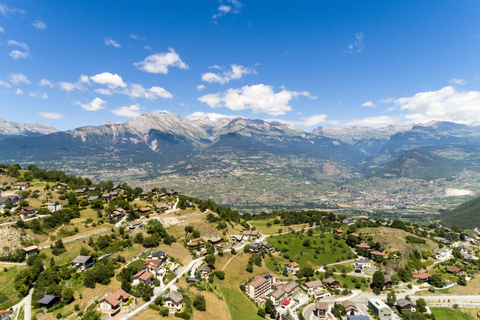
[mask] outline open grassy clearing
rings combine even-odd
[[[14,279],[17,273],[26,268],[26,266],[13,266],[1,265],[0,268],[0,306],[7,306],[9,307],[17,303],[23,299],[18,296],[18,292],[14,289]],[[1,309],[6,309],[5,307]],[[4,270],[7,269],[7,271]]]
[[[303,228],[309,227],[309,225],[307,224],[302,224],[286,226],[283,226],[279,224],[273,224],[275,219],[272,219],[268,220],[253,220],[249,221],[250,224],[255,227],[260,233],[269,235],[272,234],[277,234],[279,229],[283,229],[282,233],[288,231],[290,227],[294,230],[300,230]],[[272,223],[272,227],[267,227],[267,226],[268,221]]]
[[[471,320],[475,319],[474,317],[469,314],[461,312],[462,311],[455,310],[448,308],[431,308],[431,310],[437,320]]]
[[[329,264],[349,259],[353,259],[354,256],[350,249],[346,244],[344,240],[335,240],[333,234],[325,234],[323,239],[319,233],[315,233],[311,236],[294,234],[290,234],[290,233],[267,238],[267,241],[275,247],[276,251],[281,251],[281,249],[287,249],[288,251],[282,255],[290,261],[296,261],[301,267],[310,266],[315,269],[325,264]],[[307,240],[311,243],[307,246],[304,245]],[[321,248],[325,248],[324,252]]]
[[[149,308],[148,308],[143,312],[142,312],[131,319],[134,320],[158,320],[159,318],[163,318],[159,315],[159,312]],[[173,314],[169,314],[168,318],[174,318],[178,319]]]
[[[469,281],[468,281],[466,286],[457,285],[452,287],[453,288],[449,288],[449,293],[454,294],[480,294],[480,276],[475,276],[477,277],[473,278]]]
[[[344,289],[346,284],[348,289],[352,290],[354,289],[358,289],[354,286],[358,283],[362,284],[360,289],[364,291],[371,291],[369,287],[369,278],[351,276],[347,275],[348,276],[344,277],[341,275],[334,275],[332,276],[340,282],[340,289]],[[321,275],[322,275],[324,279],[324,275],[325,274],[315,275],[317,279],[321,280],[320,275]],[[362,282],[364,281],[364,278],[366,282]],[[354,279],[356,280],[351,280]]]

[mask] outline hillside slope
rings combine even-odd
[[[454,209],[440,214],[441,224],[448,227],[455,226],[462,228],[470,229],[480,227],[480,197],[478,197],[460,205]]]

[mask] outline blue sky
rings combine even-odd
[[[376,126],[444,120],[467,123],[480,120],[480,1],[246,1],[242,0],[202,1],[46,1],[0,1],[0,118],[18,122],[44,122],[62,130],[88,125],[100,125],[108,120],[125,122],[139,114],[162,110],[196,119],[208,115],[214,119],[225,115],[264,119],[278,119],[308,130],[318,126]]]

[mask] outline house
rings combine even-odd
[[[258,253],[261,249],[261,244],[253,242],[252,242],[248,245],[250,245],[250,251],[256,253]]]
[[[4,168],[0,168],[0,175],[5,175],[7,172]]]
[[[35,207],[31,206],[25,206],[16,213],[20,214],[21,218],[25,220],[36,216],[37,211]]]
[[[330,277],[326,279],[325,282],[331,289],[336,289],[340,288],[340,284],[338,280],[334,278]]]
[[[274,246],[270,244],[267,242],[263,242],[261,243],[264,249],[265,248],[268,252],[269,250],[269,252],[274,250]]]
[[[266,295],[271,299],[275,307],[276,306],[277,306],[288,300],[292,300],[293,299],[297,296],[299,291],[299,287],[298,283],[294,281],[290,281],[289,283],[283,284],[274,285],[274,291]]]
[[[6,204],[11,201],[13,201],[8,197],[0,197],[0,210],[6,209],[5,208]]]
[[[48,309],[52,307],[60,302],[61,298],[60,296],[44,295],[38,302],[42,308]]]
[[[296,262],[293,262],[286,264],[284,268],[284,271],[288,272],[286,273],[291,273],[296,274],[296,273],[299,269],[299,264]]]
[[[24,248],[21,249],[26,252],[26,258],[27,258],[32,255],[34,254],[38,254],[38,246],[37,246],[33,245],[35,246],[31,246]]]
[[[371,298],[373,299],[368,300],[368,306],[371,311],[381,320],[393,320],[393,310],[387,306],[384,302],[379,299],[375,298]]]
[[[208,251],[205,249],[204,248],[201,252],[201,255],[204,256],[208,254]]]
[[[371,262],[367,260],[363,259],[357,259],[354,264],[355,272],[362,272],[363,269],[370,269],[371,267]]]
[[[97,200],[101,197],[99,196],[89,196],[88,198],[87,196],[87,201],[90,202],[96,200]]]
[[[162,262],[158,260],[148,260],[142,265],[141,270],[147,271],[155,275],[155,277],[158,277],[162,272],[161,268]]]
[[[110,314],[112,317],[120,312],[122,303],[129,301],[130,295],[122,289],[119,289],[114,292],[100,300],[100,306],[99,311],[103,312],[104,313]]]
[[[156,204],[156,209],[158,209],[162,211],[166,211],[170,206],[166,204]]]
[[[122,208],[118,208],[116,209],[110,213],[110,217],[114,219],[116,219],[121,218],[125,216],[125,210]]]
[[[450,266],[446,271],[451,274],[453,274],[460,275],[460,276],[464,274],[463,268],[462,270],[461,268],[454,266]]]
[[[162,251],[158,251],[156,252],[151,252],[148,258],[150,260],[158,260],[162,262],[162,263],[166,261],[167,257],[166,253]]]
[[[81,271],[86,270],[94,266],[95,259],[91,256],[84,256],[80,255],[76,257],[70,264],[71,267],[76,267],[77,269],[77,271]]]
[[[97,187],[88,187],[87,190],[93,192],[93,191],[97,191]]]
[[[256,301],[264,294],[272,289],[273,284],[275,284],[276,279],[274,275],[270,273],[261,276],[254,279],[245,286],[245,288],[246,294]]]
[[[197,269],[197,277],[199,280],[203,279],[207,280],[209,279],[210,267],[203,265]]]
[[[347,311],[347,315],[356,315],[360,313],[359,309],[356,306],[353,302],[349,300],[346,300],[342,302],[343,308],[344,306],[346,313]]]
[[[381,257],[386,256],[386,254],[379,251],[373,251],[371,252],[370,253],[371,259],[374,260],[378,257],[383,256]]]
[[[426,273],[422,273],[418,274],[412,275],[412,279],[419,279],[423,281],[423,282],[427,282],[428,280],[431,276],[430,274]]]
[[[165,198],[167,198],[167,193],[161,193],[156,196],[160,199]]]
[[[449,259],[453,257],[452,251],[449,249],[445,247],[444,248],[436,250],[435,257],[435,258],[440,260]]]
[[[321,281],[315,280],[316,281],[305,282],[302,287],[305,291],[306,290],[309,295],[315,297],[316,300],[326,297],[330,296],[330,293],[324,290],[323,289],[324,285]]]
[[[132,285],[137,285],[141,282],[147,285],[152,286],[153,284],[152,277],[152,273],[149,272],[145,270],[141,270],[132,277],[133,279]]]
[[[357,248],[362,249],[370,249],[371,247],[369,245],[361,243],[361,244],[356,245]]]
[[[12,310],[0,310],[0,320],[9,320],[12,315],[13,315],[14,311]],[[0,170],[0,174],[1,176],[1,172]],[[1,171],[1,167],[0,169]]]
[[[108,193],[106,193],[101,196],[101,197],[104,202],[108,202],[111,198],[111,195]]]
[[[145,208],[139,208],[138,211],[141,215],[145,215],[150,213],[151,212],[151,208],[147,207],[143,207]]]
[[[59,190],[60,189],[69,187],[68,186],[68,184],[64,183],[59,183],[55,185],[54,188],[55,189]]]
[[[84,194],[86,189],[84,188],[80,189],[75,189],[74,192],[76,195],[80,195]]]
[[[416,305],[412,302],[408,300],[404,299],[398,299],[397,302],[397,309],[402,312],[404,311],[415,312],[416,310]]]
[[[393,283],[389,278],[385,278],[384,283],[384,287],[388,289],[392,288],[393,287]]]
[[[167,192],[166,195],[169,197],[176,197],[178,196],[178,192],[174,191],[169,191],[171,192]]]
[[[315,304],[315,309],[314,313],[317,318],[322,319],[326,319],[327,317],[328,307],[328,303],[326,302],[321,302],[317,301]]]
[[[460,252],[463,253],[465,253],[471,256],[473,255],[473,249],[467,246],[461,246],[460,248]]]
[[[342,229],[338,229],[333,231],[335,232],[333,233],[338,234],[343,234],[344,231]]]
[[[203,240],[200,238],[195,238],[191,240],[187,243],[187,247],[191,248],[195,248],[200,245],[201,247],[204,243]]]
[[[141,193],[137,196],[142,199],[143,198],[147,198],[148,196],[148,194],[144,192]]]
[[[24,190],[28,188],[29,188],[29,183],[27,182],[19,182],[12,184],[12,189]]]
[[[164,305],[167,307],[176,311],[176,312],[180,312],[183,308],[183,296],[180,292],[176,291],[171,291],[165,296]]]
[[[231,242],[235,242],[238,243],[242,242],[243,238],[243,235],[232,235],[230,238]]]
[[[208,240],[215,248],[219,248],[224,246],[223,239],[220,237],[215,237],[216,236],[212,237],[212,238]]]
[[[354,220],[350,218],[346,218],[342,220],[342,224],[344,224],[349,225],[355,223],[352,221]]]
[[[139,229],[143,227],[143,221],[137,220],[138,221],[130,222],[129,224],[129,228],[130,230]]]
[[[61,204],[53,203],[44,203],[42,206],[42,207],[47,209],[50,212],[55,212],[59,210],[61,210],[62,207]]]
[[[254,239],[258,238],[259,234],[259,232],[255,230],[256,231],[243,231],[243,237],[246,238]]]

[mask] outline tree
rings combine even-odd
[[[87,271],[86,273],[85,271],[83,283],[85,286],[86,287],[91,288],[95,288],[96,282],[92,272],[91,271]]]
[[[254,272],[253,271],[253,266],[251,264],[247,264],[246,271],[250,273]]]
[[[219,270],[220,271],[215,271],[215,275],[218,279],[223,280],[225,279],[225,274],[224,272]]]
[[[206,311],[206,304],[205,297],[202,295],[195,295],[193,303],[194,308],[200,311]]]
[[[383,288],[385,283],[385,279],[383,273],[380,271],[376,271],[373,275],[371,286],[375,293],[380,292]]]
[[[246,244],[243,249],[244,249],[245,254],[246,253],[249,253],[251,249],[251,246],[248,244]]]
[[[393,290],[388,293],[387,294],[387,303],[392,306],[395,305],[396,301],[396,295],[394,291]]]
[[[440,274],[438,273],[434,274],[429,278],[429,283],[433,286],[438,288],[442,288],[444,286],[444,282]]]
[[[62,297],[61,299],[63,303],[68,304],[74,301],[74,293],[73,289],[69,288],[67,288],[62,291],[61,296]]]
[[[143,286],[141,294],[144,301],[146,301],[150,300],[151,296],[153,295],[151,287],[147,285]]]
[[[418,311],[420,312],[424,312],[428,311],[426,309],[427,304],[425,300],[426,299],[420,298],[416,300],[416,304],[418,308]]]
[[[272,300],[268,299],[267,298],[265,305],[265,310],[266,314],[271,314],[271,313],[273,310],[274,305]]]
[[[144,238],[142,233],[138,233],[136,234],[134,239],[135,243],[143,243]]]
[[[159,312],[159,314],[163,317],[168,317],[169,315],[169,308],[165,307],[160,307]]]
[[[266,314],[267,314],[265,310],[266,309],[264,309],[260,307],[257,312],[257,313],[260,317],[265,318]]]
[[[130,292],[132,287],[130,282],[125,279],[122,282],[121,287],[124,291],[128,293]]]
[[[213,268],[216,260],[216,257],[212,254],[210,254],[205,257],[205,261],[209,267]]]

